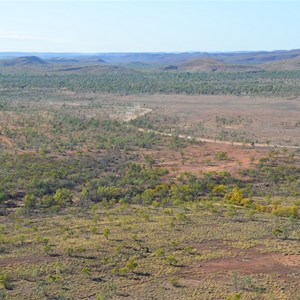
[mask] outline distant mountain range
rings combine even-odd
[[[0,63],[1,69],[14,68],[38,68],[47,69],[55,71],[70,71],[75,72],[80,71],[99,71],[112,70],[116,71],[120,70],[137,68],[141,69],[145,67],[166,71],[177,72],[256,72],[266,70],[300,70],[300,49],[295,50],[284,50],[268,52],[264,51],[252,52],[236,52],[216,53],[196,52],[174,53],[99,53],[95,54],[77,53],[28,53],[4,52],[0,53]]]

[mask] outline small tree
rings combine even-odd
[[[165,260],[166,264],[173,265],[173,266],[178,264],[178,260],[174,257],[176,256],[170,255],[166,257]]]
[[[233,204],[240,205],[242,204],[242,201],[244,198],[243,194],[239,188],[235,187],[236,188],[233,188],[231,192],[226,194],[225,193],[224,200],[229,202]]]
[[[57,190],[53,197],[57,204],[61,206],[61,207],[65,207],[68,205],[66,204],[72,203],[73,196],[70,190],[66,189],[67,188],[62,188]]]
[[[129,271],[132,271],[137,268],[138,265],[134,258],[131,257],[126,264],[126,269],[127,267]]]
[[[110,231],[110,229],[108,228],[104,228],[103,234],[107,240],[109,239]]]
[[[25,208],[30,208],[28,209],[35,208],[37,203],[37,199],[36,199],[35,195],[31,194],[26,194],[23,201],[24,203]]]
[[[153,157],[149,155],[145,155],[145,157],[144,157],[147,164],[149,164],[150,169],[152,169],[152,168],[155,163],[155,161]]]
[[[4,289],[11,289],[11,285],[8,277],[6,273],[0,273],[0,287],[2,287]]]
[[[218,152],[216,156],[218,160],[230,160],[229,156],[228,156],[227,152],[221,151],[219,152]]]

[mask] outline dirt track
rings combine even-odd
[[[197,142],[203,142],[221,144],[239,146],[243,146],[261,148],[267,148],[296,149],[294,150],[300,149],[300,146],[283,145],[279,145],[263,143],[254,143],[236,142],[205,138],[199,137],[195,137],[187,135],[179,134],[178,137],[184,139],[193,140]],[[153,110],[149,108],[142,108],[138,107],[140,108],[128,112],[127,115],[123,121],[128,122],[136,119],[152,112]],[[157,131],[148,129],[140,128],[137,129],[141,132],[145,132],[154,133],[158,135],[167,136],[173,136],[173,134],[172,133],[162,132]]]
[[[247,139],[251,141],[257,142],[256,147],[267,148],[276,148],[300,149],[299,120],[300,98],[256,97],[245,96],[197,95],[193,96],[187,95],[131,95],[129,96],[121,96],[115,100],[133,103],[145,107],[153,108],[154,113],[153,120],[156,115],[166,117],[166,128],[172,127],[172,118],[176,117],[178,121],[176,125],[186,130],[191,129],[191,131],[186,131],[182,134],[192,135],[203,141],[226,144],[224,143],[231,140],[231,136],[236,137],[232,140],[243,141]],[[170,124],[167,122],[170,117]],[[198,128],[198,124],[202,125]]]
[[[235,142],[212,139],[202,138],[189,136],[180,134],[178,137],[184,139],[193,140],[197,142],[206,142],[211,143],[222,144],[238,146],[259,147],[257,148],[278,148],[295,149],[300,149],[300,146],[279,145],[268,144],[258,143],[252,143],[254,144],[249,143]],[[168,136],[172,137],[173,135],[174,134],[164,132],[160,132],[153,130],[149,130],[142,128],[138,128],[139,131],[153,133],[164,136]]]

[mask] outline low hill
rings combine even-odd
[[[98,57],[84,58],[80,59],[74,58],[55,57],[48,59],[43,60],[39,57],[35,56],[23,56],[14,58],[0,60],[0,68],[1,72],[13,73],[15,72],[52,73],[113,73],[117,72],[118,73],[131,72],[131,69],[113,65],[108,65],[105,61]]]
[[[132,72],[131,70],[124,68],[116,66],[104,65],[61,65],[61,66],[53,68],[48,72],[57,73],[73,73],[71,74],[78,73],[93,73],[97,74],[102,73],[127,73]]]
[[[267,70],[300,70],[300,56],[298,56],[296,57],[291,59],[287,59],[275,61],[261,65],[261,67],[262,67]]]
[[[96,55],[95,56],[87,55],[85,56],[79,56],[74,58],[80,62],[80,63],[89,64],[105,64],[108,62],[106,61],[100,57]]]
[[[257,67],[245,65],[229,64],[227,64],[219,60],[212,58],[194,58],[190,60],[188,60],[188,61],[178,65],[177,68],[179,71],[190,72],[244,72],[248,72],[261,71],[261,69]],[[173,68],[168,68],[171,69],[175,69],[173,65]]]
[[[62,64],[77,65],[81,64],[89,65],[102,64],[106,64],[106,61],[98,57],[81,57],[67,58],[59,57],[55,57],[45,60],[50,64]]]
[[[47,62],[36,56],[25,56],[23,57],[19,57],[11,59],[8,59],[0,61],[0,63],[2,66],[9,67],[24,66],[28,66],[33,65],[33,66],[38,65],[46,65],[47,63]]]
[[[300,51],[298,48],[294,50],[285,50],[267,51],[247,52],[243,52],[213,53],[208,53],[208,57],[211,57],[222,61],[226,63],[233,64],[238,64],[257,65],[264,64],[270,62],[295,58],[300,55]]]
[[[45,60],[48,62],[46,63],[64,64],[62,63],[69,64],[75,64],[80,62],[80,60],[73,58],[74,59],[70,58],[65,58],[55,57],[53,58]]]

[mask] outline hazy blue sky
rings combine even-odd
[[[106,1],[96,0],[74,1],[70,0],[60,1],[37,1],[14,0],[6,1],[0,0],[0,51],[72,52],[141,52],[222,51],[257,50],[292,49],[300,48],[300,1],[286,1],[282,0],[256,1],[237,0],[233,1],[222,0],[218,1],[172,1],[168,0],[144,1]]]

